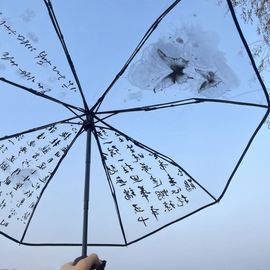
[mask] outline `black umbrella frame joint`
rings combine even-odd
[[[35,90],[13,82],[1,77],[0,80],[5,83],[43,98],[50,101],[58,103],[66,108],[75,115],[74,117],[12,135],[0,138],[0,141],[16,138],[31,132],[41,131],[41,130],[63,124],[77,125],[79,127],[74,137],[71,141],[56,165],[55,169],[51,173],[43,189],[27,223],[26,228],[20,241],[2,232],[0,233],[8,238],[16,242],[27,245],[40,246],[82,246],[82,256],[87,256],[87,244],[88,234],[88,215],[91,161],[91,147],[92,135],[97,143],[103,165],[111,190],[124,240],[125,244],[100,244],[108,246],[127,246],[153,234],[167,226],[187,217],[207,207],[217,203],[222,199],[232,179],[241,163],[253,140],[266,119],[270,111],[270,105],[268,93],[259,73],[247,43],[242,32],[233,9],[231,1],[227,0],[228,5],[233,19],[241,39],[249,56],[253,68],[262,87],[266,97],[267,105],[261,105],[249,103],[222,100],[194,98],[152,105],[127,109],[106,111],[104,112],[99,111],[100,106],[107,94],[125,71],[134,58],[165,16],[177,5],[182,1],[177,0],[166,10],[161,14],[144,35],[141,41],[123,67],[101,97],[91,109],[89,108],[73,63],[67,48],[63,35],[61,31],[50,0],[43,0],[46,6],[51,20],[60,42],[61,43],[71,70],[77,85],[83,102],[84,108],[77,107],[41,93]],[[104,120],[118,114],[124,113],[144,111],[150,111],[201,103],[205,102],[226,103],[242,106],[255,106],[266,109],[265,115],[254,132],[235,167],[221,195],[217,198],[210,193],[207,189],[202,186],[174,161],[158,152],[134,140],[129,136],[110,126]],[[106,129],[120,135],[127,141],[131,142],[136,146],[180,169],[184,173],[212,199],[211,203],[199,208],[194,211],[155,230],[133,241],[128,242],[125,234],[117,200],[110,173],[107,166],[105,157],[102,153],[102,148],[97,129]],[[86,134],[85,180],[84,193],[84,204],[83,227],[82,244],[71,244],[59,243],[53,244],[49,243],[41,244],[24,243],[24,238],[33,215],[36,209],[38,203],[44,191],[71,147],[79,136],[85,132]],[[99,244],[92,244],[90,246],[99,246]],[[167,57],[161,51],[162,57]]]

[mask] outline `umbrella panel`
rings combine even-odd
[[[97,124],[97,136],[100,146],[107,176],[112,186],[113,194],[117,201],[124,231],[128,243],[135,241],[191,214],[218,201],[227,187],[255,131],[265,115],[266,109],[262,108],[242,106],[238,105],[210,103],[205,102],[201,104],[195,104],[144,112],[120,113],[103,121],[103,125]]]
[[[52,123],[61,121],[65,119],[74,117],[75,115],[66,109],[65,107],[50,101],[31,94],[18,88],[12,86],[0,81],[0,97],[1,103],[0,112],[2,116],[1,123],[0,138],[5,136],[14,134]]]
[[[29,131],[25,133],[21,133],[15,136],[8,136],[0,139],[1,157],[0,167],[1,187],[1,232],[7,235],[12,235],[17,241],[23,237],[26,230],[43,192],[54,175],[56,170],[67,153],[80,131],[77,125],[68,123],[49,125],[36,130]]]
[[[106,120],[97,120],[94,132],[98,145],[92,147],[94,164],[91,174],[93,181],[93,187],[90,206],[94,209],[91,218],[89,243],[131,243],[197,211],[214,203],[231,179],[235,167],[242,158],[266,111],[268,99],[258,80],[230,15],[223,13],[229,6],[216,6],[214,1],[182,1],[162,21],[156,31],[146,37],[138,48],[139,53],[131,57],[122,71],[126,70],[121,78],[111,85],[99,101],[105,100],[98,109],[98,117],[117,115]],[[0,38],[9,42],[0,44],[1,54],[0,70],[4,77],[1,84],[17,86],[18,90],[45,94],[77,106],[82,106],[82,100],[78,90],[74,88],[73,75],[68,66],[57,37],[53,30],[52,26],[44,29],[44,22],[49,20],[47,12],[38,2],[28,0],[26,5],[30,10],[18,5],[14,8],[6,1],[5,8],[0,13]],[[67,203],[68,192],[63,191],[63,199],[60,205],[66,205],[61,226],[54,227],[52,213],[61,220],[60,207],[50,211],[51,207],[46,206],[50,201],[50,195],[44,197],[43,218],[39,211],[30,228],[34,232],[31,236],[27,234],[25,240],[33,241],[39,232],[43,232],[44,238],[48,237],[50,243],[58,241],[52,235],[52,231],[58,235],[61,243],[66,242],[60,231],[68,223],[68,232],[72,243],[80,243],[77,233],[72,233],[77,224],[78,214],[72,215],[79,206],[71,199]],[[181,108],[161,110],[165,102],[167,107],[178,105],[180,100],[194,98],[190,102],[195,103],[201,99],[218,102],[206,109],[206,103],[202,105],[194,104]],[[122,108],[140,112],[142,106],[150,106],[155,112],[120,114]],[[206,152],[212,158],[217,155],[221,157],[213,163],[219,167],[210,173],[209,166],[212,161],[205,158]],[[221,140],[220,136],[237,129],[240,123],[244,125],[242,133],[230,132],[227,140]],[[115,227],[113,238],[108,234],[107,225],[109,221]],[[75,33],[76,29],[70,20],[63,28]],[[168,119],[181,118],[181,129],[176,132],[177,123]],[[34,130],[24,143],[37,138],[38,134]],[[157,191],[155,186],[160,179],[165,188]],[[19,155],[24,145],[16,144],[15,152]],[[82,60],[82,56],[74,46],[71,51]],[[62,187],[51,188],[52,193],[61,193]],[[42,230],[38,229],[39,221],[45,221]],[[229,141],[233,141],[233,146],[238,145],[235,149],[228,147]],[[221,179],[210,185],[209,178]],[[78,185],[74,197],[80,197]],[[228,101],[238,106],[220,104]],[[164,122],[158,127],[154,122],[158,120]],[[136,167],[136,174],[131,174],[133,166]],[[68,45],[74,38],[68,35]],[[237,105],[252,105],[246,109]],[[18,232],[16,239],[20,239],[22,231]],[[116,160],[118,155],[125,157],[126,162],[121,158]],[[93,95],[98,98],[100,89]],[[105,194],[111,193],[112,197],[107,198]],[[62,124],[70,128],[72,124]],[[117,109],[117,112],[105,112]],[[141,162],[143,156],[147,162]],[[79,17],[76,13],[76,24]],[[52,63],[47,59],[57,61]],[[37,75],[30,72],[37,71]],[[94,188],[100,191],[95,193]]]
[[[82,237],[82,226],[83,205],[84,167],[85,162],[84,158],[86,137],[83,133],[75,143],[62,163],[54,177],[46,189],[34,215],[24,240],[27,243],[33,243],[37,244],[44,243],[68,245],[81,245]],[[93,140],[91,145],[92,153],[91,165],[94,169],[91,172],[90,195],[89,207],[88,242],[90,245],[97,244],[108,245],[112,244],[123,245],[124,242],[113,200],[108,182],[99,156],[99,152],[95,141]],[[108,223],[110,228],[108,231]]]
[[[109,125],[126,134],[143,144],[172,159],[208,190],[214,197],[218,198],[222,192],[230,176],[248,144],[251,138],[264,117],[267,110],[264,108],[239,105],[210,102],[202,102],[204,103],[186,105],[145,112],[138,112],[120,113],[104,120]]]
[[[102,157],[107,175],[116,204],[116,208],[119,212],[120,224],[123,230],[123,236],[126,242],[130,242],[148,234],[171,222],[190,214],[205,205],[214,202],[214,198],[201,186],[195,181],[179,166],[171,160],[117,131],[105,126],[97,127],[96,132],[99,143],[102,153]]]
[[[31,1],[27,0],[24,5],[15,5],[7,1],[1,5],[0,18],[0,62],[1,78],[6,80],[5,82],[9,84],[15,83],[22,91],[26,88],[36,91],[36,93],[56,98],[64,102],[77,106],[82,106],[82,99],[67,60],[63,49],[49,17],[46,7],[43,1]]]
[[[156,29],[152,28],[150,32],[154,31],[137,47],[139,51],[132,57],[121,78],[108,90],[107,95],[100,107],[100,111],[115,110],[139,107],[194,98],[221,100],[226,100],[232,102],[241,102],[267,105],[266,93],[263,89],[257,77],[231,15],[226,1],[219,5],[214,1],[180,1],[178,5],[168,13],[158,25]]]

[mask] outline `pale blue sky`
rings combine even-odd
[[[270,239],[269,196],[267,192],[270,188],[269,177],[270,173],[269,162],[269,148],[270,132],[265,124],[258,134],[221,202],[173,225],[142,241],[125,248],[89,248],[89,253],[95,252],[108,261],[108,269],[156,269],[173,268],[189,270],[267,270],[270,266],[269,252],[270,248]],[[167,0],[150,0],[132,1],[128,0],[106,1],[70,1],[63,6],[62,1],[53,1],[59,21],[89,104],[93,104],[116,75],[137,45],[142,36],[158,15],[174,1]],[[60,233],[64,226],[65,230],[73,234],[74,223],[77,229],[72,238],[80,239],[81,208],[83,202],[70,200],[70,193],[62,188],[68,178],[68,187],[72,189],[74,197],[80,198],[81,186],[77,184],[83,180],[84,170],[84,136],[79,141],[77,148],[70,153],[76,157],[67,157],[67,161],[56,176],[57,181],[51,183],[42,200],[33,225],[33,232],[42,232],[43,239],[50,239],[50,227],[43,228],[50,215],[56,215],[64,224],[58,225],[56,232]],[[80,255],[82,249],[67,247],[30,247],[20,246],[0,236],[0,268],[22,270],[47,269],[57,269],[63,263]],[[20,107],[21,101],[27,102],[27,108],[17,113],[10,113],[8,122],[4,119],[0,133],[2,135],[40,125],[72,115],[60,107],[35,97],[30,99],[27,93],[22,93],[14,98],[11,92],[5,93],[2,83],[1,97],[10,101],[3,104],[1,112],[14,107]],[[55,38],[50,36],[50,28],[42,25],[37,25],[38,30],[31,32],[33,22],[46,16],[44,3],[27,0],[25,7],[20,4],[2,0],[0,6],[0,13],[12,9],[16,18],[6,15],[10,20],[25,21],[20,28],[39,37],[38,46],[48,47],[51,52],[59,52],[57,45],[50,47]],[[215,133],[208,136],[204,133],[190,135],[190,128],[183,129],[179,128],[172,134],[183,137],[190,136],[190,140],[198,140],[193,144],[183,141],[181,145],[187,148],[184,153],[189,153],[188,147],[195,145],[210,156],[220,151],[204,150],[202,143],[215,137]],[[208,163],[213,171],[212,178],[218,178],[229,166],[225,156],[219,167],[213,168],[210,163],[214,161],[206,155],[204,160],[190,150],[192,156],[184,163],[192,169],[192,163],[198,162],[203,169]],[[238,126],[231,125],[236,129],[234,133],[223,133],[224,137],[216,138],[215,144],[223,149],[228,141],[239,137],[246,122],[242,121]],[[227,118],[244,119],[235,110],[227,115],[208,115],[213,123],[218,122],[222,132]],[[91,199],[102,201],[104,190],[94,181],[91,188],[97,190]],[[132,132],[132,125],[127,125],[126,118],[111,122],[117,125],[126,125],[123,129],[126,132]],[[211,24],[212,16],[219,16],[209,9],[209,22],[206,18],[203,26],[211,25],[213,31],[221,26]],[[113,230],[115,224],[110,224],[110,230],[102,237],[113,239],[119,233]],[[222,52],[230,33],[228,29],[228,36],[224,31],[220,37],[220,45]],[[116,107],[110,102],[117,100],[118,94],[113,95],[105,102],[105,108]],[[104,205],[99,204],[92,211],[98,217],[99,211],[104,211]],[[192,121],[197,118],[195,112],[190,116],[184,109],[183,123],[185,116]],[[239,78],[245,69],[245,76],[249,75],[245,66],[235,72]],[[146,136],[145,140],[159,147],[159,141]],[[235,51],[233,43],[226,53],[231,57]],[[207,123],[206,119],[200,119],[200,123],[193,123],[197,128]],[[131,134],[139,139],[142,133],[139,128]],[[143,129],[147,130],[147,119],[142,117]],[[75,95],[71,95],[62,100],[71,102]],[[230,64],[235,68],[239,64],[230,58]],[[159,122],[150,126],[157,132],[159,126]],[[257,121],[258,116],[254,114],[249,123]],[[126,83],[127,73],[118,87]],[[241,78],[241,82],[247,87],[251,85]],[[68,174],[65,170],[72,167],[73,174]],[[0,40],[1,54],[4,46],[4,41]],[[64,62],[60,66],[69,74]],[[131,99],[127,104],[136,104],[136,100]],[[207,176],[207,170],[202,170],[202,177]],[[175,25],[171,24],[168,29],[173,32]],[[62,55],[55,53],[54,57],[61,59]],[[103,176],[98,170],[93,176]],[[209,0],[205,3],[210,6],[214,1]],[[189,5],[187,0],[183,0],[187,9]],[[139,119],[135,114],[133,125]],[[167,121],[164,114],[159,120]],[[165,132],[160,132],[160,136],[167,136]],[[167,146],[160,146],[164,152]],[[104,228],[108,228],[108,224],[102,224]],[[93,239],[97,239],[100,235],[94,235]],[[178,154],[171,150],[170,155]],[[189,12],[193,13],[191,4]],[[51,84],[58,85],[53,80]],[[149,94],[145,92],[145,99]],[[94,160],[93,165],[98,167]],[[173,22],[177,20],[175,15]]]

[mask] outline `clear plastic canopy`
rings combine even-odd
[[[0,89],[2,118],[0,136],[0,234],[22,244],[41,245],[81,245],[85,171],[85,152],[91,151],[88,245],[128,245],[148,236],[170,225],[220,201],[257,133],[269,113],[269,98],[229,1],[217,4],[216,0],[148,1],[85,1],[81,0],[63,5],[63,1],[41,1],[29,0],[16,4],[3,0],[0,7]],[[91,130],[91,147],[86,149],[86,133]]]

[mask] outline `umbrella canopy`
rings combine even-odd
[[[28,0],[14,7],[9,1],[3,1],[0,12],[0,78],[3,124],[0,137],[0,226],[1,234],[22,244],[41,245],[82,245],[81,232],[83,226],[83,243],[90,245],[128,245],[149,236],[163,228],[220,201],[257,133],[269,113],[269,97],[235,16],[230,1],[217,5],[215,0],[202,1],[188,0],[155,3],[151,5],[134,1],[124,2],[110,14],[103,13],[103,0],[94,4],[83,1],[63,4],[59,1],[40,1]],[[105,54],[117,54],[122,65],[106,62],[100,63],[96,50]],[[111,48],[110,39],[117,39],[117,31],[127,34],[126,43]],[[112,25],[92,24],[103,17],[111,15]],[[145,25],[135,23],[125,25],[124,20],[139,20],[140,16],[145,16]],[[96,12],[89,16],[88,10]],[[88,221],[88,200],[90,208]],[[108,42],[100,43],[99,38]],[[128,18],[132,11],[134,17]],[[82,206],[84,196],[84,211]]]

